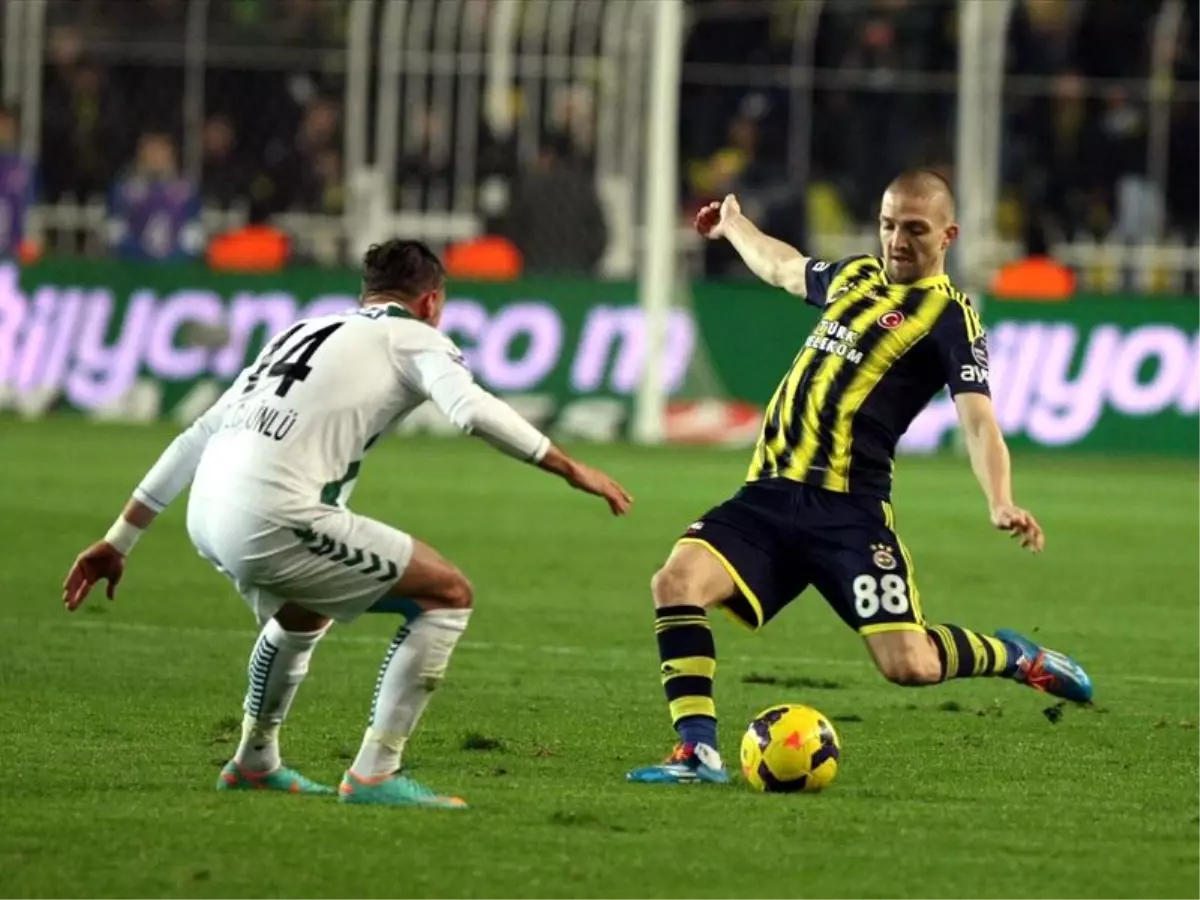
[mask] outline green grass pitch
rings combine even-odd
[[[623,772],[664,755],[672,738],[658,681],[648,589],[650,576],[681,529],[740,483],[746,453],[581,446],[580,456],[608,468],[634,492],[638,503],[628,519],[613,520],[600,503],[470,441],[390,440],[372,452],[353,505],[430,541],[462,566],[476,584],[478,612],[407,755],[416,778],[470,800],[467,813],[344,807],[326,798],[217,794],[214,779],[233,748],[254,622],[228,584],[193,553],[185,534],[183,497],[139,545],[115,604],[97,594],[74,616],[60,608],[59,584],[76,551],[99,535],[171,434],[170,429],[3,419],[0,428],[5,475],[0,510],[0,634],[0,894],[6,896],[527,897],[822,897],[1196,896],[1198,883],[1197,476],[1195,463],[1017,458],[1017,499],[1037,512],[1048,534],[1047,553],[1033,558],[993,531],[964,459],[900,460],[895,501],[899,529],[914,553],[928,616],[985,630],[1012,624],[1078,656],[1097,683],[1096,709],[1068,709],[1052,724],[1047,697],[995,679],[908,690],[886,684],[819,596],[807,594],[761,635],[750,635],[718,616],[718,699],[724,755],[735,761],[741,732],[752,713],[780,701],[805,701],[831,716],[844,742],[839,780],[821,795],[763,796],[738,786],[671,788],[627,784]],[[335,781],[358,745],[377,669],[394,622],[374,615],[332,634],[320,648],[284,735],[285,758],[312,777]]]

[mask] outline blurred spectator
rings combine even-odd
[[[1025,75],[1053,75],[1064,71],[1071,66],[1074,51],[1074,30],[1078,21],[1080,6],[1063,0],[1028,0],[1014,5],[1009,33],[1008,63],[1010,72]]]
[[[1070,234],[1089,217],[1089,196],[1094,202],[1098,176],[1094,167],[1096,154],[1088,149],[1087,102],[1084,96],[1085,84],[1077,72],[1067,72],[1055,78],[1050,97],[1038,101],[1033,107],[1026,139],[1030,145],[1029,167],[1026,173],[1026,204],[1033,208],[1045,208],[1058,229]]]
[[[339,149],[329,146],[317,152],[312,164],[312,169],[305,175],[303,202],[304,210],[329,215],[340,215],[345,207],[345,191],[341,153]]]
[[[804,227],[805,214],[801,188],[790,183],[782,167],[766,161],[761,153],[760,124],[768,111],[767,100],[762,94],[751,94],[744,98],[728,128],[728,142],[707,158],[692,162],[688,168],[690,199],[686,205],[691,209],[732,192],[738,195],[744,212],[779,238],[804,245],[805,232]],[[725,242],[706,242],[704,246],[705,271],[710,274],[729,275],[746,273],[735,250]]]
[[[313,186],[319,182],[319,160],[326,151],[339,149],[341,128],[339,104],[328,98],[316,95],[306,105],[299,127],[289,144],[278,140],[266,152],[264,173],[270,184],[269,192],[271,201],[276,210],[290,210],[315,209],[310,204],[316,201],[323,202],[323,193]],[[329,170],[330,163],[327,157],[324,169]]]
[[[15,112],[0,106],[0,260],[20,258],[23,248],[26,215],[34,200],[34,166],[20,154],[17,142],[18,136],[18,123]]]
[[[435,110],[426,110],[411,117],[406,129],[410,136],[406,139],[399,155],[395,176],[405,202],[411,200],[423,205],[429,202],[432,194],[437,188],[448,186],[450,163],[448,156],[450,144],[447,134],[448,124],[444,115]]]
[[[1113,217],[1112,236],[1123,242],[1136,243],[1154,239],[1163,232],[1163,202],[1147,176],[1148,157],[1147,126],[1144,104],[1133,102],[1124,88],[1112,87],[1106,93],[1103,109],[1089,121],[1090,138],[1088,146],[1097,157],[1095,177],[1103,192],[1104,202]]]
[[[113,187],[109,202],[109,243],[116,256],[129,260],[176,260],[197,256],[203,245],[200,217],[200,196],[195,187],[178,174],[175,145],[167,134],[147,131],[139,140],[137,156],[130,170],[119,178]]]
[[[227,208],[245,198],[249,184],[248,172],[236,154],[237,140],[233,124],[226,115],[214,115],[205,122],[202,135],[202,167],[201,186],[204,199],[210,203]]]
[[[122,151],[121,130],[127,121],[120,94],[108,88],[106,76],[99,67],[85,61],[82,55],[82,38],[75,28],[63,27],[52,30],[47,54],[48,64],[43,77],[43,103],[40,165],[43,190],[51,202],[67,194],[85,198],[106,190],[112,178],[115,160]]]
[[[508,211],[498,230],[515,244],[523,257],[525,271],[531,274],[578,274],[594,272],[607,244],[608,231],[593,178],[572,158],[573,148],[569,140],[561,135],[551,135],[544,140],[535,166],[518,177]]]
[[[726,143],[706,158],[694,161],[688,165],[688,177],[691,194],[691,205],[722,197],[728,193],[766,182],[771,176],[759,156],[759,119],[764,111],[764,102],[761,97],[752,95],[743,102],[736,116],[729,124]]]

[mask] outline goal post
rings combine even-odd
[[[679,99],[683,44],[683,0],[655,0],[647,113],[644,192],[642,199],[642,237],[637,294],[647,322],[645,363],[635,397],[631,436],[636,443],[657,444],[665,438],[666,392],[663,377],[665,343],[677,268],[677,212]]]

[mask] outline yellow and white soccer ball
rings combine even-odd
[[[754,717],[742,739],[740,755],[743,773],[750,786],[759,791],[770,792],[817,792],[829,785],[837,775],[841,747],[836,731],[825,716],[813,708],[799,704],[785,704],[768,708]]]

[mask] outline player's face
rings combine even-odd
[[[918,195],[889,191],[883,197],[880,215],[880,237],[888,278],[899,283],[911,283],[943,272],[946,251],[957,234],[958,228],[950,219],[946,197],[940,194]]]

